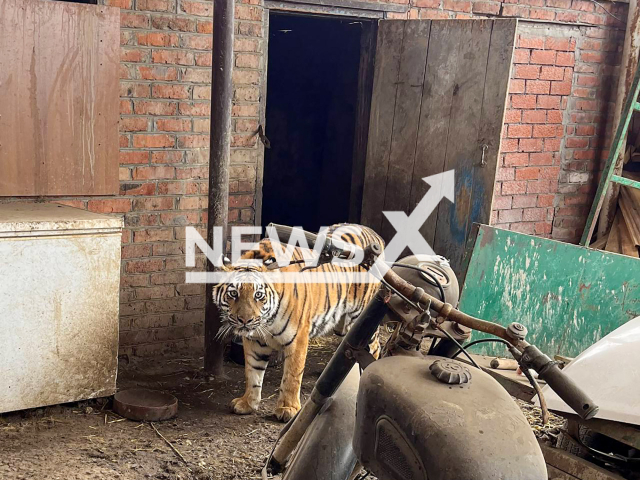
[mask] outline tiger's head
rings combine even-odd
[[[219,338],[229,335],[237,335],[253,339],[264,339],[268,332],[267,327],[272,324],[279,305],[279,298],[276,290],[264,275],[266,267],[262,265],[244,265],[240,264],[231,266],[226,265],[222,267],[222,271],[231,274],[225,283],[213,284],[213,301],[218,307],[221,315],[222,325],[218,333]]]

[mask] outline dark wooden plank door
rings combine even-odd
[[[473,222],[489,223],[500,143],[517,21],[512,19],[490,20],[385,20],[379,22],[361,212],[362,223],[376,229],[388,242],[396,232],[382,211],[404,211],[408,216],[430,188],[421,178],[451,170],[455,171],[455,203],[443,199],[419,230],[436,253],[449,258],[456,273],[461,274],[466,241]]]

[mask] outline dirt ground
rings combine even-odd
[[[221,479],[228,480],[260,478],[259,472],[283,425],[272,416],[282,371],[280,366],[270,366],[266,373],[263,393],[264,399],[257,414],[245,416],[231,414],[228,406],[231,400],[243,393],[244,385],[243,367],[230,362],[226,364],[227,379],[208,379],[202,374],[202,358],[174,358],[163,361],[142,361],[120,366],[118,389],[124,389],[137,386],[169,391],[179,399],[178,418],[154,424],[159,432],[176,447],[186,460],[186,465],[156,433],[150,425],[123,419],[111,411],[109,402],[96,400],[0,415],[0,479],[74,480],[79,479],[158,479],[167,480],[190,479]],[[308,395],[330,356],[335,345],[327,341],[311,346],[303,386],[303,395]]]
[[[169,391],[179,399],[179,413],[176,419],[154,424],[159,432],[178,449],[186,464],[148,424],[126,420],[112,412],[110,403],[103,399],[0,415],[0,479],[74,480],[79,479],[120,479],[203,480],[207,479],[244,480],[260,478],[260,470],[282,427],[272,414],[281,376],[281,365],[267,368],[263,393],[264,399],[257,414],[245,416],[231,414],[228,406],[231,399],[241,395],[244,387],[243,368],[230,362],[226,364],[227,379],[209,379],[201,372],[202,358],[173,358],[160,361],[121,362],[118,384],[119,390],[137,386]],[[309,395],[313,386],[337,344],[337,338],[318,342],[311,346],[303,385],[303,396]],[[536,422],[536,412],[526,412],[532,424]]]

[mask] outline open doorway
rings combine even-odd
[[[265,150],[262,201],[262,226],[271,222],[299,226],[311,231],[317,231],[319,227],[347,221],[349,216],[358,97],[358,83],[362,33],[368,25],[367,20],[291,14],[271,12],[269,20],[268,68],[266,114],[266,135],[270,142],[270,148]]]

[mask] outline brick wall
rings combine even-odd
[[[207,220],[208,160],[213,2],[184,0],[104,0],[105,4],[121,7],[121,75],[120,173],[121,189],[119,198],[75,200],[68,203],[98,212],[124,214],[126,230],[123,236],[121,308],[121,352],[137,355],[150,355],[183,348],[202,348],[204,286],[184,284],[184,226],[195,225],[203,235]],[[253,224],[257,167],[260,157],[255,133],[258,127],[263,41],[262,9],[250,1],[236,6],[234,90],[232,153],[230,175],[230,223]]]
[[[530,27],[520,33],[516,50],[503,136],[502,152],[496,185],[492,223],[500,227],[531,234],[541,235],[567,241],[575,241],[580,237],[596,186],[599,159],[606,158],[607,151],[603,139],[606,133],[608,114],[613,108],[613,67],[618,57],[617,51],[622,38],[619,32],[592,28],[581,28],[574,32],[565,30],[562,37],[546,28],[541,33]]]
[[[98,212],[122,214],[127,227],[123,233],[121,307],[121,353],[151,355],[186,348],[202,348],[204,287],[184,284],[183,228],[190,224],[204,231],[206,222],[211,62],[212,2],[193,0],[100,0],[105,4],[121,7],[120,196],[114,197],[64,198],[56,201]],[[588,0],[530,0],[515,2],[448,0],[411,0],[407,14],[389,17],[416,18],[461,18],[499,15],[570,23],[550,26],[521,23],[496,188],[494,222],[505,228],[570,240],[576,240],[595,187],[594,174],[605,151],[603,140],[612,101],[613,69],[623,33],[623,24]],[[264,38],[266,30],[260,0],[239,0],[236,5],[234,91],[230,211],[231,223],[250,224],[254,223],[256,178],[263,155],[256,135],[263,92]],[[601,5],[621,20],[626,18],[626,5],[604,1]]]

